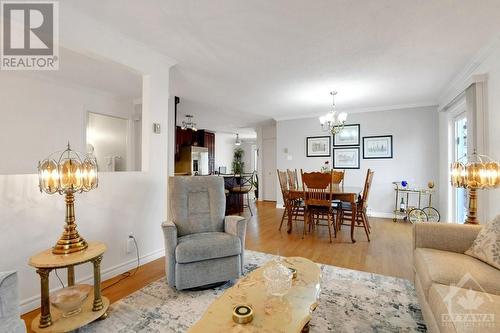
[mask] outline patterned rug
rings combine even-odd
[[[427,332],[413,285],[406,280],[320,264],[322,272],[321,292],[319,304],[313,315],[310,325],[311,332]],[[77,331],[82,333],[113,332],[127,333],[136,332],[184,332],[202,316],[209,304],[231,286],[231,282],[217,288],[203,291],[176,291],[168,286],[165,279],[161,279],[111,305],[108,319],[95,322]],[[246,251],[245,271],[249,272],[262,265],[275,256],[252,251]]]

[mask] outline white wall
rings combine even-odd
[[[257,144],[253,141],[242,141],[242,143],[240,147],[243,149],[244,153],[243,157],[244,167],[244,172],[248,173],[252,173],[254,171],[254,167],[253,160],[254,162],[253,153],[253,147]]]
[[[76,197],[76,216],[80,232],[86,239],[103,241],[108,247],[102,263],[104,279],[114,276],[134,266],[134,254],[126,254],[125,247],[128,234],[133,233],[137,238],[142,263],[161,257],[164,253],[164,244],[160,225],[167,217],[167,171],[172,172],[170,157],[173,153],[168,124],[173,123],[173,110],[169,101],[169,69],[172,64],[170,60],[102,26],[92,18],[83,16],[67,8],[61,15],[61,44],[76,51],[117,62],[135,70],[143,75],[142,167],[145,172],[100,173],[99,189]],[[19,272],[20,294],[23,313],[39,306],[39,280],[34,269],[26,265],[30,256],[53,245],[60,235],[64,222],[64,198],[58,195],[41,194],[38,189],[36,175],[2,175],[0,179],[0,252],[0,271],[15,270]],[[77,270],[76,280],[91,282],[89,264]],[[153,121],[162,124],[162,134],[152,134]],[[32,140],[43,140],[39,132],[29,133]],[[58,288],[58,284],[52,273],[51,288]],[[69,132],[81,130],[75,125],[67,128]],[[18,154],[1,158],[17,158]],[[25,118],[26,122],[37,121]],[[62,270],[60,275],[64,278],[65,274]],[[31,96],[35,101],[38,96]]]
[[[346,170],[345,186],[363,186],[367,168],[375,171],[369,202],[369,209],[371,214],[381,216],[390,216],[394,206],[394,194],[392,182],[396,181],[407,180],[411,186],[427,186],[428,181],[433,180],[438,188],[438,114],[436,108],[432,107],[349,114],[348,124],[360,124],[361,137],[377,135],[393,135],[393,159],[364,160],[360,148],[360,170]],[[318,118],[305,118],[307,119],[285,120],[277,122],[277,169],[303,169],[307,171],[319,170],[327,159],[332,164],[332,158],[314,157],[306,157],[306,137],[325,135],[320,128]],[[278,205],[282,205],[281,192],[277,186]],[[284,152],[285,148],[289,149],[289,158]],[[437,207],[437,194],[433,199]]]
[[[459,80],[454,81],[447,90],[448,94],[442,100],[442,107],[451,101],[453,97],[459,94],[478,77],[484,76],[486,80],[486,104],[484,118],[484,132],[476,134],[484,138],[484,153],[497,161],[500,161],[500,38],[497,38],[491,45],[487,52],[480,52],[478,57],[470,67],[474,69],[469,71]],[[480,191],[478,203],[479,216],[483,217],[479,222],[486,223],[500,213],[500,189],[492,189],[494,190]],[[440,132],[446,132],[446,115],[443,113],[440,128]],[[448,154],[447,146],[443,143],[441,146],[441,157]],[[443,189],[440,197],[446,197],[447,192]],[[449,168],[445,161],[440,169]],[[448,180],[448,176],[446,172],[441,178]],[[444,136],[441,139],[446,140]]]
[[[274,201],[278,198],[276,189],[277,179],[276,171],[277,163],[276,165],[277,153],[276,155],[277,129],[276,124],[273,120],[270,124],[265,124],[257,129],[257,145],[259,150],[258,175],[261,186],[259,186],[259,200]]]
[[[0,76],[0,92],[1,110],[0,133],[0,152],[3,157],[10,156],[16,158],[3,158],[0,167],[0,174],[23,174],[36,173],[37,161],[47,157],[50,153],[64,149],[69,140],[74,150],[86,152],[85,137],[87,112],[90,111],[130,119],[134,111],[132,100],[121,99],[106,93],[93,90],[83,86],[67,85],[63,82],[55,82],[22,75],[18,72],[9,72],[1,71]]]
[[[215,132],[215,170],[218,171],[220,166],[225,166],[227,174],[232,172],[233,153],[235,146],[234,144],[235,140],[235,135],[227,133],[219,132]]]

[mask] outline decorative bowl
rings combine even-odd
[[[87,298],[89,293],[92,288],[90,285],[75,285],[70,287],[66,287],[51,294],[50,297],[50,301],[53,306],[62,312],[62,317],[70,317],[75,315],[81,312],[82,305]]]
[[[292,273],[289,268],[284,265],[278,260],[271,260],[265,267],[263,272],[263,276],[265,280],[267,293],[270,295],[279,297],[283,296],[288,292],[292,285]]]

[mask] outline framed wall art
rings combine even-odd
[[[363,159],[382,159],[393,158],[393,139],[392,135],[387,135],[383,136],[373,136],[363,137]]]
[[[306,157],[331,157],[331,136],[320,136],[316,137],[306,137]]]
[[[333,146],[360,146],[360,124],[353,124],[351,125],[345,125],[343,129],[337,134],[333,136]]]
[[[333,169],[360,169],[360,147],[346,147],[344,148],[333,148]]]

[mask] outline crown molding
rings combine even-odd
[[[359,108],[348,108],[344,109],[336,108],[337,111],[349,113],[354,113],[375,112],[384,111],[399,110],[420,108],[429,107],[436,107],[439,105],[434,101],[429,101],[427,102],[417,103],[394,105],[382,106]],[[316,112],[307,114],[303,114],[294,116],[289,116],[275,117],[274,119],[277,121],[293,120],[298,119],[303,119],[317,117],[324,115],[327,111],[322,112]]]
[[[474,83],[487,81],[487,74],[474,74],[477,70],[492,53],[496,48],[500,46],[500,36],[495,36],[490,42],[480,49],[467,65],[448,83],[439,96],[438,101],[438,110],[441,111],[447,107],[451,103],[469,86]]]

